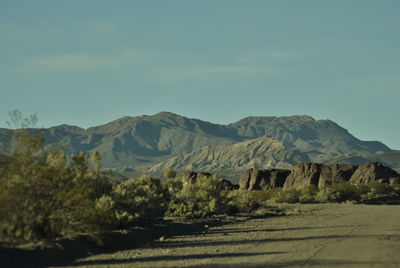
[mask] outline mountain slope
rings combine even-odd
[[[391,150],[381,142],[369,142],[361,141],[353,136],[349,132],[332,121],[326,120],[316,120],[308,116],[266,117],[249,117],[228,125],[220,125],[196,119],[191,119],[168,112],[162,112],[152,116],[123,117],[100,126],[84,129],[78,127],[63,125],[40,130],[31,130],[37,133],[41,133],[45,138],[47,149],[62,149],[70,154],[82,151],[87,152],[96,150],[101,153],[104,167],[135,168],[140,167],[144,170],[172,158],[175,164],[164,164],[175,166],[189,166],[189,158],[200,166],[212,167],[212,164],[204,164],[203,156],[211,162],[216,161],[222,164],[214,164],[217,166],[225,164],[232,167],[258,165],[262,166],[266,164],[260,160],[267,161],[271,160],[271,163],[292,163],[288,160],[286,151],[289,150],[302,159],[307,159],[314,162],[324,162],[334,159],[345,159],[355,155],[361,155],[390,154]],[[264,156],[257,160],[250,157],[247,151],[239,151],[243,144],[238,145],[232,149],[224,146],[230,146],[247,141],[253,144],[252,140],[267,136],[285,146],[285,153],[281,154],[277,150],[265,151],[269,156]],[[232,160],[222,157],[221,151],[230,153]],[[0,136],[6,135],[10,130],[0,128]],[[388,156],[394,164],[398,156]],[[243,152],[247,158],[240,157]],[[187,156],[194,151],[194,155]],[[184,162],[178,164],[179,159]]]
[[[289,116],[287,117],[249,117],[229,125],[228,126],[235,129],[240,136],[247,138],[253,138],[261,136],[267,136],[282,142],[288,147],[308,154],[311,160],[317,162],[323,161],[339,155],[349,154],[357,152],[387,152],[392,151],[387,146],[380,142],[375,141],[371,142],[362,141],[356,138],[345,129],[330,120],[316,120],[308,116]]]
[[[309,161],[308,157],[301,153],[289,149],[279,141],[273,140],[267,137],[263,137],[238,143],[232,145],[218,146],[213,147],[207,146],[187,154],[179,155],[154,166],[150,170],[154,172],[164,170],[168,168],[173,168],[179,170],[206,170],[256,168],[289,168],[303,161]]]

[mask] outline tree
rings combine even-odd
[[[38,122],[38,118],[36,114],[24,118],[23,119],[22,114],[19,110],[16,109],[8,112],[10,119],[10,121],[6,121],[7,125],[11,128],[19,129],[24,128],[34,128]]]

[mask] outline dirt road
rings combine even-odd
[[[235,218],[235,222],[220,224],[213,223],[181,224],[174,222],[171,225],[149,231],[143,230],[132,231],[128,233],[112,233],[109,240],[105,242],[108,249],[99,251],[79,240],[73,240],[65,244],[60,248],[37,249],[29,251],[20,249],[0,251],[0,267],[386,267],[400,267],[400,206],[396,205],[391,206],[330,204],[297,205],[281,205],[294,214],[289,216],[250,218]],[[167,235],[160,239],[167,231]]]
[[[152,243],[150,247],[116,252],[109,254],[99,254],[76,260],[73,266],[84,267],[102,266],[107,267],[265,267],[400,267],[400,206],[349,205],[335,204],[317,204],[315,205],[292,205],[293,210],[300,209],[295,215],[289,216],[251,219],[241,222],[208,228],[203,234],[189,235],[173,237]]]

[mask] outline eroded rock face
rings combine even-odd
[[[367,162],[360,166],[358,166],[347,164],[334,164],[326,165],[315,163],[303,163],[296,166],[288,177],[284,185],[284,189],[288,189],[297,188],[295,189],[303,188],[310,185],[318,186],[318,188],[322,188],[332,184],[349,181],[353,183],[357,183],[366,184],[375,181],[386,183],[395,183],[400,180],[400,175],[395,171],[390,168],[384,166],[380,163],[376,162]]]
[[[284,185],[284,189],[290,189],[295,188],[297,189],[306,187],[312,185],[322,188],[331,185],[331,184],[349,181],[351,177],[357,168],[357,166],[346,164],[335,164],[325,165],[317,163],[302,163],[295,167],[292,172],[287,179]]]
[[[386,183],[392,183],[400,180],[400,176],[397,172],[390,168],[385,166],[378,162],[366,162],[357,168],[354,173],[350,178],[350,182],[366,184],[371,182],[378,181]]]
[[[331,185],[331,184],[349,181],[351,177],[357,168],[357,166],[348,164],[330,164],[332,165],[327,165],[323,166],[320,175],[318,182],[318,187],[321,188]]]
[[[318,186],[319,179],[323,166],[322,164],[316,163],[301,163],[294,168],[291,173],[287,178],[284,184],[283,188],[286,189],[299,188],[303,188],[307,186],[312,185]]]
[[[249,169],[241,176],[239,184],[240,189],[247,190],[265,190],[273,188],[282,188],[285,181],[287,177],[290,173],[290,170],[278,169],[263,169],[259,170],[255,169]]]

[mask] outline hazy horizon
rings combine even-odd
[[[249,116],[275,116],[308,115],[317,120],[330,119],[361,140],[378,140],[393,149],[400,149],[398,112],[400,96],[400,18],[398,14],[400,2],[393,0],[374,1],[362,0],[338,1],[237,1],[233,0],[209,1],[120,1],[116,3],[105,1],[7,1],[0,2],[0,92],[0,127],[7,127],[8,111],[18,109],[26,116],[37,113],[40,128],[66,124],[87,128],[106,123],[124,116],[152,115],[164,111],[219,124],[228,124]]]

